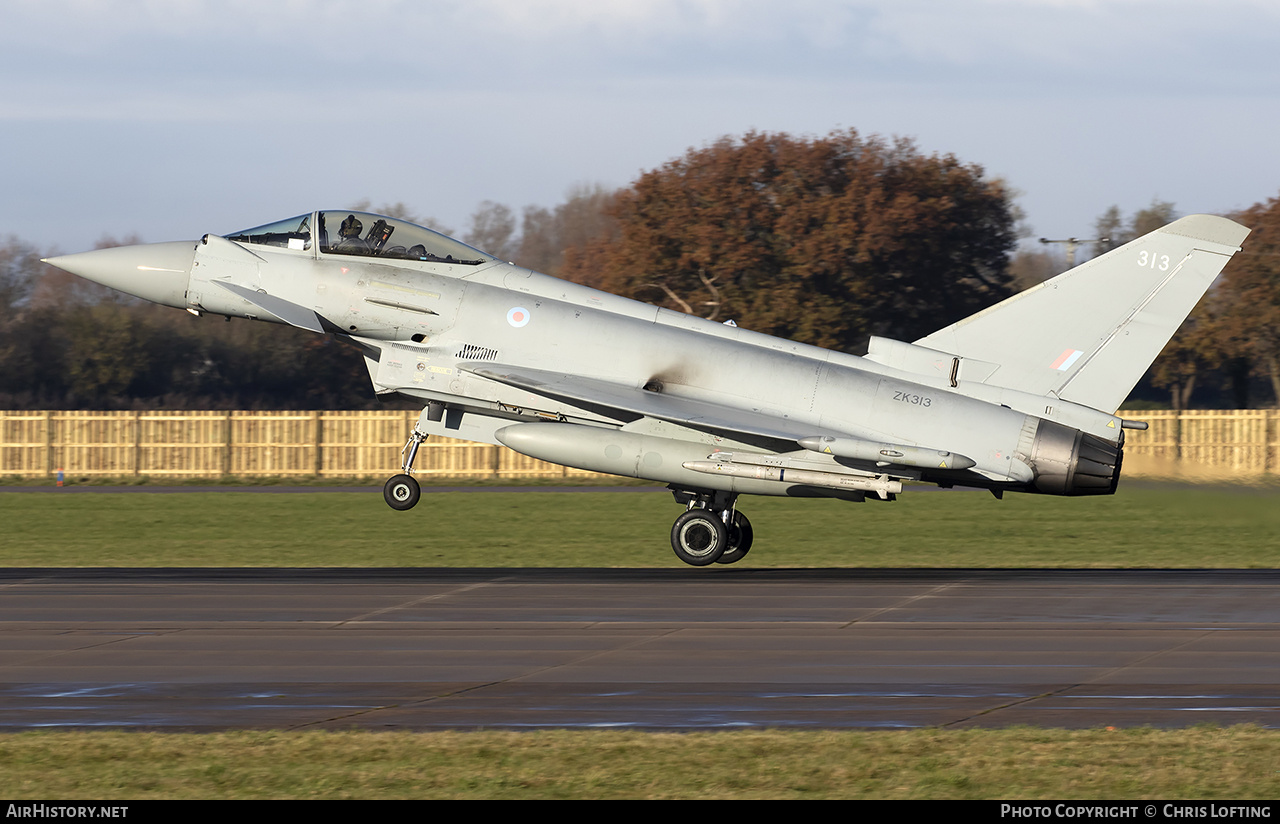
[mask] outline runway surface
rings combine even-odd
[[[764,570],[714,568],[657,570],[438,569],[371,570],[0,570],[0,729],[91,727],[204,731],[231,728],[422,729],[628,727],[641,729],[991,727],[1019,724],[1066,727],[1253,723],[1280,726],[1280,571]]]

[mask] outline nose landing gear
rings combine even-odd
[[[429,437],[419,432],[415,426],[402,452],[402,474],[398,474],[389,479],[383,487],[384,499],[391,508],[400,511],[406,511],[414,507],[420,499],[420,485],[412,476],[412,466],[420,445]]]

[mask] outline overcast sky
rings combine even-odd
[[[753,129],[816,136],[838,129],[914,138],[923,151],[954,155],[1012,183],[1036,235],[1089,236],[1096,216],[1113,203],[1130,213],[1157,198],[1174,202],[1180,213],[1231,211],[1280,194],[1280,3],[1273,0],[789,0],[422,0],[206,1],[200,0],[4,0],[0,52],[0,232],[65,252],[87,249],[102,235],[138,234],[146,241],[198,238],[368,198],[376,205],[399,201],[462,232],[480,201],[555,206],[575,183],[620,186],[692,148]]]

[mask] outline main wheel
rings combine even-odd
[[[727,528],[728,542],[726,549],[716,562],[722,564],[732,564],[737,562],[747,555],[753,543],[753,530],[749,520],[742,512],[736,510]]]
[[[389,479],[384,486],[384,499],[391,508],[401,511],[409,510],[418,503],[420,496],[420,487],[418,483],[413,477],[406,474],[399,474]]]
[[[701,509],[692,509],[680,516],[672,527],[671,542],[676,555],[685,563],[696,566],[703,566],[711,564],[718,560],[728,547],[728,533],[724,524],[714,513]]]

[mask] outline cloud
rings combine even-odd
[[[602,180],[617,186],[693,146],[751,128],[817,135],[838,127],[919,137],[925,150],[951,152],[1013,178],[1039,226],[1072,222],[1041,219],[1038,205],[1098,199],[1094,213],[1118,198],[1098,190],[1142,192],[1142,206],[1188,155],[1214,160],[1181,175],[1226,190],[1224,180],[1257,182],[1280,111],[1274,54],[1280,53],[1280,4],[1265,0],[970,0],[791,0],[312,0],[8,0],[0,36],[0,76],[19,80],[0,85],[0,140],[13,147],[0,162],[0,182],[19,194],[1,222],[17,231],[42,231],[67,201],[84,201],[89,180],[99,190],[169,192],[183,169],[199,167],[204,202],[191,207],[204,226],[213,200],[230,215],[239,189],[252,184],[265,212],[296,213],[302,199],[418,200],[416,206],[458,226],[477,200],[548,204],[576,180]],[[1247,203],[1275,185],[1262,180],[1234,199]],[[170,217],[164,212],[112,231],[127,232]],[[60,191],[60,203],[40,205],[44,188]],[[370,160],[387,152],[397,160],[384,168]],[[1210,208],[1223,199],[1215,193],[1195,208]],[[142,214],[147,198],[127,207]]]
[[[976,83],[996,90],[1049,84],[1048,93],[1137,82],[1172,87],[1273,89],[1280,80],[1270,68],[1280,35],[1280,6],[1255,0],[1225,0],[1211,5],[1185,0],[985,0],[953,4],[922,0],[797,0],[784,6],[764,0],[482,0],[315,0],[89,2],[85,0],[16,0],[0,38],[0,67],[7,73],[62,85],[49,100],[50,112],[87,97],[136,99],[148,89],[196,94],[316,94],[354,89],[541,89],[681,79],[688,83],[787,79],[819,83],[853,80],[947,88]],[[0,88],[0,109],[21,91]]]

